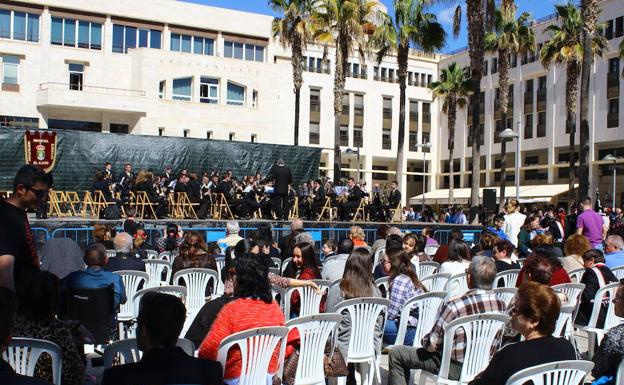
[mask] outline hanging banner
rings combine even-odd
[[[56,161],[57,139],[57,133],[53,131],[26,131],[24,135],[24,146],[25,162],[28,164],[39,166],[47,173],[53,169]]]

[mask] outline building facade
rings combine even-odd
[[[0,2],[0,79],[0,126],[53,128],[165,136],[293,144],[294,100],[290,52],[271,37],[271,16],[255,14],[170,0],[141,0],[129,3],[118,0],[29,0]],[[372,53],[366,58],[350,57],[341,121],[340,140],[344,176],[358,177],[370,187],[375,183],[386,184],[394,179],[398,137],[399,93],[396,58],[390,57],[377,64]],[[514,110],[509,125],[530,120],[532,125],[524,131],[521,150],[523,162],[522,182],[532,184],[565,183],[566,148],[564,98],[565,72],[556,66],[546,71],[538,61],[517,57],[511,73],[514,84]],[[402,169],[405,199],[425,191],[445,189],[448,182],[448,160],[446,118],[427,86],[437,80],[440,69],[453,60],[467,66],[468,58],[466,51],[449,57],[410,52],[406,107],[405,158]],[[622,79],[612,75],[621,70],[620,61],[613,61],[622,33],[622,17],[614,17],[608,55],[596,61],[591,114],[595,128],[591,142],[592,179],[602,191],[610,191],[607,172],[599,160],[605,151],[624,157],[624,138],[621,97]],[[301,92],[299,144],[323,148],[320,173],[332,174],[334,141],[333,90],[334,65],[333,52],[323,61],[323,47],[311,46],[305,51],[304,82]],[[497,77],[492,64],[482,83],[485,94],[482,185],[497,185],[495,168],[500,145],[496,142],[494,104]],[[465,110],[460,110],[456,131],[456,187],[467,187],[470,175]],[[603,1],[602,19],[624,13],[616,0]],[[525,110],[525,90],[532,91],[530,110]],[[513,165],[514,145],[508,145],[509,161]],[[539,30],[553,20],[535,25]],[[432,143],[432,148],[422,148],[422,143]],[[538,31],[538,42],[546,38]]]

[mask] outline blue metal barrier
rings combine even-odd
[[[39,227],[33,227],[32,229],[31,227],[31,232],[35,245],[38,254],[40,254],[42,251],[45,244],[50,237],[49,233],[48,233],[47,229]]]

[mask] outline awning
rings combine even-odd
[[[561,194],[568,192],[568,184],[548,184],[544,185],[526,185],[520,187],[520,203],[547,203],[552,202],[555,197]],[[449,204],[449,189],[440,189],[427,192],[424,194],[425,204],[436,205],[445,205]],[[467,204],[470,198],[470,188],[455,188],[454,195],[452,204]],[[506,198],[513,198],[516,194],[516,189],[513,184],[512,186],[506,186],[505,192]],[[423,200],[423,194],[408,199],[410,204],[422,204]],[[499,197],[499,186],[495,187],[488,187],[480,188],[480,199],[482,199],[484,189],[492,189],[496,190],[497,200]]]

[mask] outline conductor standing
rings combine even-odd
[[[267,181],[274,181],[274,187],[273,198],[275,202],[275,209],[279,220],[288,220],[289,212],[290,211],[288,198],[289,186],[293,181],[291,170],[285,166],[284,160],[279,159],[269,172],[263,183]]]

